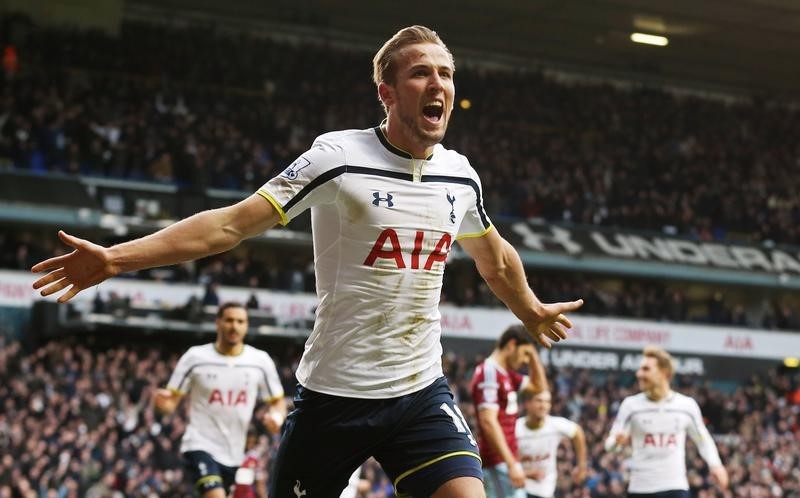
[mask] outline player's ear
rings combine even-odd
[[[379,98],[384,105],[387,108],[394,103],[395,99],[395,88],[384,81],[383,81],[378,84],[378,92]]]

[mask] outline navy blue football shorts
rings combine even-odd
[[[216,488],[222,488],[227,492],[233,484],[237,467],[231,467],[220,464],[208,453],[204,451],[189,451],[183,453],[184,465],[187,470],[187,475],[188,479],[193,485],[195,490],[199,496],[203,496],[207,492]]]
[[[284,424],[281,442],[271,473],[269,497],[276,498],[307,496],[318,498],[338,498],[352,473],[370,456],[374,456],[393,483],[398,497],[427,498],[446,482],[457,477],[472,476],[482,480],[481,462],[476,442],[450,391],[445,378],[441,377],[422,390],[402,397],[383,399],[356,399],[323,394],[298,386],[294,399],[295,408],[288,416]]]
[[[627,493],[628,498],[690,498],[690,494],[688,490],[670,490],[668,491],[664,491],[652,493]]]

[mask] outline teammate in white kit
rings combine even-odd
[[[267,353],[244,344],[243,340],[247,332],[248,320],[246,309],[238,303],[225,303],[218,308],[216,321],[217,337],[214,343],[191,347],[179,360],[166,388],[157,390],[154,397],[155,406],[161,412],[172,413],[177,407],[184,395],[188,394],[190,401],[189,423],[182,439],[181,449],[189,475],[196,490],[203,498],[224,498],[233,482],[237,468],[243,462],[247,433],[257,400],[262,400],[269,405],[262,421],[269,432],[277,434],[286,415],[286,405],[282,386],[274,363]]]
[[[716,446],[703,421],[699,406],[694,399],[671,390],[670,383],[674,370],[671,356],[661,348],[650,346],[643,350],[643,357],[636,375],[641,393],[625,398],[621,404],[609,435],[605,442],[606,450],[619,450],[630,443],[633,451],[628,490],[628,497],[689,498],[689,488],[685,463],[685,445],[687,432],[695,443],[701,456],[708,465],[710,474],[720,488],[725,489],[728,484],[728,474],[721,462]]]
[[[387,120],[374,129],[333,132],[318,137],[309,151],[247,199],[229,207],[202,212],[148,236],[108,248],[59,232],[60,239],[76,251],[38,263],[31,270],[51,272],[33,284],[45,296],[67,289],[57,300],[64,303],[82,290],[122,272],[177,263],[229,250],[246,238],[258,235],[280,222],[285,224],[306,209],[311,209],[318,299],[317,318],[296,374],[299,382],[293,412],[288,416],[271,479],[271,497],[337,498],[358,465],[373,455],[393,481],[398,494],[438,498],[483,498],[480,462],[476,443],[447,385],[441,366],[439,297],[446,258],[456,238],[492,289],[543,346],[565,338],[570,322],[564,313],[578,309],[583,301],[543,305],[529,289],[518,252],[500,236],[485,214],[479,177],[464,156],[440,146],[454,106],[454,60],[437,33],[419,25],[399,30],[378,52],[373,61],[373,77]]]
[[[553,498],[557,483],[557,448],[564,438],[571,439],[576,456],[576,463],[572,475],[575,484],[580,485],[586,479],[587,463],[587,447],[584,432],[578,424],[562,417],[550,415],[552,400],[551,393],[547,386],[547,381],[542,367],[539,371],[543,379],[538,383],[546,387],[537,393],[523,391],[521,395],[526,416],[517,418],[515,432],[518,443],[518,454],[525,473],[524,491],[516,495],[520,498]]]

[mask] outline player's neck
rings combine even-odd
[[[528,428],[533,429],[537,429],[542,427],[544,423],[544,418],[536,417],[529,414],[526,420],[526,424]]]
[[[411,155],[415,159],[425,159],[431,156],[434,146],[427,147],[418,143],[412,138],[408,136],[408,133],[403,133],[402,124],[390,122],[387,118],[380,126],[381,131],[389,142],[396,148]]]
[[[218,353],[225,356],[237,356],[242,353],[244,347],[243,343],[232,345],[227,345],[220,341],[218,339],[215,343],[215,348]]]
[[[669,385],[663,386],[655,386],[651,389],[646,390],[645,394],[649,400],[656,402],[660,401],[668,397],[671,392]]]
[[[508,360],[505,356],[501,351],[495,350],[489,357],[494,360],[499,366],[505,370],[508,370]]]

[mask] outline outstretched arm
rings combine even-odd
[[[244,200],[231,206],[201,212],[147,236],[107,248],[59,231],[59,238],[74,249],[71,253],[46,260],[32,267],[33,272],[50,272],[33,283],[33,287],[41,290],[41,296],[47,296],[68,288],[57,300],[62,303],[67,301],[83,290],[121,273],[143,269],[175,264],[227,251],[240,243],[243,239],[257,235],[272,227],[281,219],[273,205],[256,193]]]
[[[494,293],[521,321],[542,346],[551,348],[551,341],[557,342],[567,337],[565,328],[572,328],[572,323],[564,314],[582,307],[583,300],[569,302],[548,304],[541,303],[527,284],[523,266],[517,251],[499,235],[495,228],[480,237],[459,239],[459,244],[474,259],[479,272]]]

